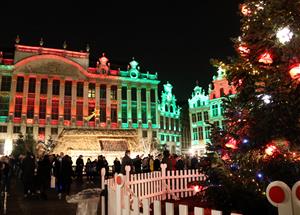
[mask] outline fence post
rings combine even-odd
[[[121,193],[121,189],[124,184],[124,178],[122,174],[120,174],[114,179],[116,180],[115,185],[116,183],[116,199],[115,197],[116,203],[116,215],[122,215],[122,210]]]
[[[125,176],[125,190],[128,185],[130,178],[130,172],[131,168],[128,164],[127,166],[125,166],[126,175]]]
[[[128,195],[130,198],[130,192],[128,192],[130,177],[130,172],[131,168],[128,164],[126,167],[125,165],[125,178],[124,182],[123,193],[121,194],[126,195]]]
[[[105,175],[106,171],[105,168],[102,168],[101,171],[100,176],[101,174],[101,189],[104,190],[105,188]],[[101,196],[101,215],[105,215],[105,206],[106,208],[105,201],[105,196]]]
[[[165,200],[166,198],[166,171],[167,165],[165,164],[161,164],[161,183],[162,187],[161,185],[162,191],[162,199]]]

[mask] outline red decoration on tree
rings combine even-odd
[[[221,159],[225,161],[230,159],[229,155],[227,154],[229,153],[226,153],[222,155]]]
[[[299,79],[300,77],[300,65],[299,63],[294,65],[293,65],[290,70],[289,72],[290,76],[294,79]]]
[[[261,55],[259,57],[259,62],[261,63],[268,64],[272,64],[273,62],[273,60],[271,54],[267,51],[265,52]]]
[[[249,7],[245,4],[241,4],[240,7],[241,13],[245,16],[250,16],[252,12],[251,11]]]
[[[229,140],[225,145],[227,147],[233,149],[237,149],[238,147],[237,146],[237,142],[234,138],[230,137]]]
[[[238,48],[238,50],[241,56],[245,56],[250,53],[250,49],[248,48],[246,44],[241,44]]]
[[[265,149],[265,153],[270,156],[271,156],[278,150],[276,146],[274,145],[269,145],[271,144],[267,145],[267,148]]]
[[[280,203],[282,203],[285,199],[285,194],[283,189],[279,186],[275,186],[271,188],[269,192],[269,195],[272,201],[279,204]]]

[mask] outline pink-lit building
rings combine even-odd
[[[62,49],[45,48],[41,45],[37,47],[16,44],[13,58],[6,58],[1,52],[0,57],[0,154],[11,152],[12,142],[18,137],[18,133],[32,133],[36,140],[46,141],[50,135],[54,140],[64,128],[91,128],[116,130],[121,129],[137,129],[138,138],[145,138],[151,140],[157,136],[158,122],[158,94],[157,90],[158,86],[157,73],[141,72],[137,61],[133,60],[129,63],[127,70],[112,67],[108,58],[103,54],[99,59],[96,65],[90,65],[89,58],[89,49],[85,52],[79,52]]]

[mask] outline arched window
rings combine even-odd
[[[173,111],[173,106],[171,104],[170,109],[171,114]]]
[[[200,107],[201,105],[201,101],[199,99],[197,102],[197,106]]]
[[[229,93],[229,95],[232,95],[232,90],[230,88]]]
[[[169,110],[167,105],[165,105],[165,111],[168,112]]]

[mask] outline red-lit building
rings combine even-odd
[[[64,128],[72,128],[123,129],[136,129],[139,137],[151,140],[157,135],[158,112],[157,103],[158,98],[157,91],[158,85],[157,74],[143,73],[139,70],[138,61],[132,60],[129,64],[127,70],[113,69],[110,65],[109,59],[104,55],[100,57],[96,65],[89,65],[89,52],[78,52],[60,49],[45,48],[41,46],[35,47],[16,44],[13,59],[7,59],[1,51],[0,58],[0,153],[8,154],[11,150],[13,140],[17,139],[19,132],[26,133],[32,133],[35,139],[45,141],[51,136],[54,140]]]

